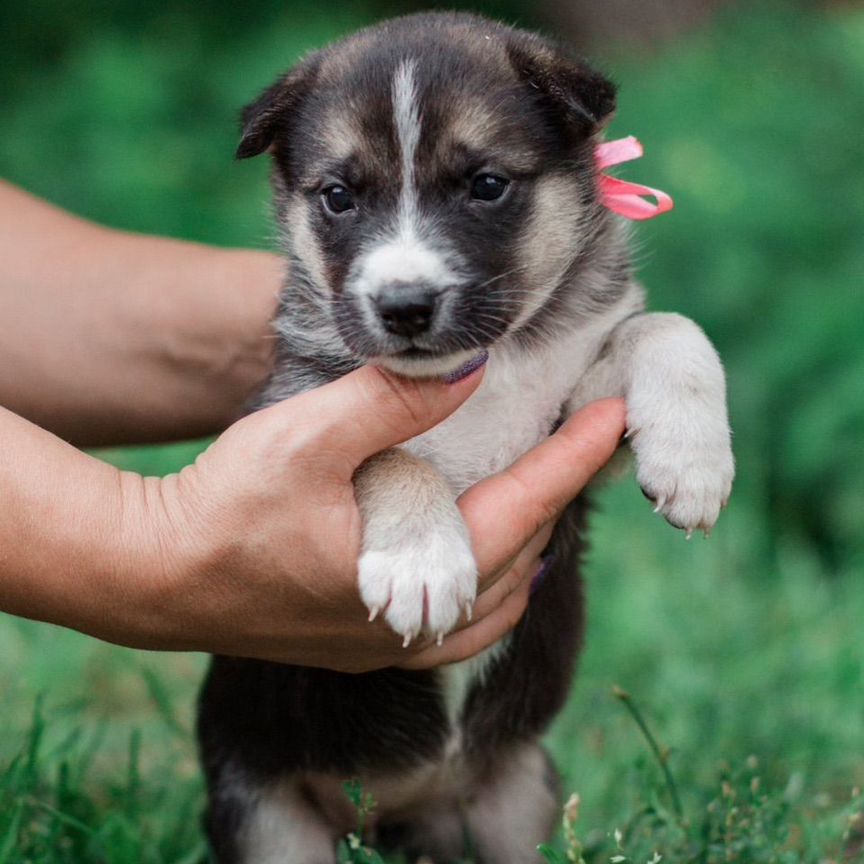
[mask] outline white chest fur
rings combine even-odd
[[[473,484],[501,470],[548,436],[552,427],[583,374],[594,361],[608,335],[617,323],[629,313],[632,300],[622,302],[579,327],[563,333],[532,349],[523,349],[512,339],[492,347],[483,382],[471,398],[450,417],[433,429],[407,443],[407,449],[434,464],[447,479],[457,495]]]

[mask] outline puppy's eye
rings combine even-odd
[[[322,191],[322,198],[327,208],[334,214],[340,214],[355,208],[353,197],[351,193],[346,187],[339,185],[333,185]]]
[[[500,198],[504,193],[509,185],[510,181],[505,178],[491,174],[479,174],[474,177],[471,187],[471,195],[472,199],[483,201],[494,201]]]

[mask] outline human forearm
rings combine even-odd
[[[276,256],[247,250],[222,250],[191,243],[113,231],[76,218],[6,184],[0,185],[0,403],[78,445],[112,444],[189,437],[215,432],[236,417],[245,399],[267,372],[271,343],[268,322],[274,310],[282,268]]]
[[[0,487],[4,504],[0,513],[0,610],[26,617],[66,626],[126,644],[144,644],[158,616],[158,577],[161,559],[146,514],[147,482],[137,475],[124,473],[81,452],[34,425],[0,408],[0,434],[5,445],[0,450]]]

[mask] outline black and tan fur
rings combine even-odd
[[[624,230],[599,201],[594,151],[614,104],[614,86],[552,42],[471,15],[429,14],[388,21],[309,56],[247,108],[239,157],[271,154],[277,214],[289,269],[276,322],[279,338],[276,368],[258,403],[260,407],[330,381],[370,361],[415,376],[447,374],[484,349],[491,355],[483,383],[473,397],[443,425],[363,465],[355,483],[365,531],[358,575],[362,597],[407,641],[422,631],[443,637],[475,597],[476,570],[454,496],[509,463],[550,433],[559,419],[596,396],[624,395],[639,481],[669,521],[684,529],[710,528],[729,493],[732,470],[722,368],[701,330],[678,315],[644,315],[641,290],[632,277]],[[334,864],[336,838],[353,827],[353,814],[341,795],[340,781],[357,775],[379,803],[373,829],[379,841],[445,862],[462,857],[467,829],[480,864],[522,864],[539,859],[534,850],[553,828],[557,810],[556,774],[536,742],[566,697],[582,629],[583,605],[578,570],[586,507],[582,498],[569,507],[551,542],[555,563],[513,634],[485,657],[460,668],[418,672],[390,669],[363,675],[216,657],[201,696],[199,735],[209,794],[207,832],[218,864]],[[501,196],[487,201],[484,188],[504,185]]]

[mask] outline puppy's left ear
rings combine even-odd
[[[244,108],[242,114],[242,134],[240,142],[235,153],[237,159],[249,158],[260,154],[270,149],[281,131],[287,128],[292,113],[297,107],[316,77],[318,65],[317,58],[313,55],[293,69],[268,88],[253,102]]]
[[[600,130],[611,120],[616,105],[616,88],[613,82],[594,70],[584,61],[571,57],[562,47],[529,33],[519,33],[508,43],[508,52],[512,65],[520,76],[532,87],[545,96],[552,106],[557,108],[568,122],[583,134],[589,135]]]

